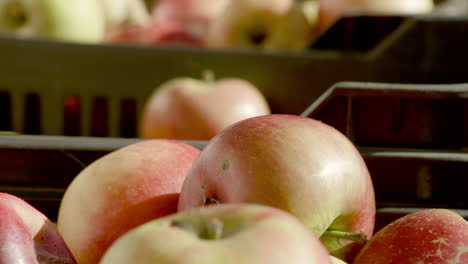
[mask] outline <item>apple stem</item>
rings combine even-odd
[[[366,234],[362,233],[353,233],[335,230],[326,230],[324,234],[321,236],[332,237],[340,239],[350,240],[361,244],[365,244],[367,242],[367,238]]]
[[[211,70],[204,70],[202,74],[202,76],[203,80],[209,83],[213,83],[215,79],[215,75],[213,71]]]

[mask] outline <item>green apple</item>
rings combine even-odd
[[[43,38],[67,41],[82,42],[89,42],[93,43],[101,41],[103,37],[105,23],[98,2],[94,0],[0,0],[0,33],[13,35],[19,37],[27,37]]]
[[[257,264],[261,263],[276,264],[332,264],[331,260],[325,248],[320,242],[301,222],[291,215],[283,211],[271,207],[249,204],[230,204],[195,209],[175,214],[145,223],[123,235],[112,245],[102,258],[100,264],[150,264],[154,263],[163,264],[208,264],[212,263],[237,264]]]
[[[251,49],[269,51],[300,51],[305,49],[310,42],[310,32],[311,28],[307,17],[300,4],[294,0],[237,0],[231,2],[225,9],[222,15],[215,21],[209,27],[206,39],[206,46],[210,48],[231,49]]]

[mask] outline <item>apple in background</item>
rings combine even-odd
[[[348,262],[361,245],[348,239],[364,242],[373,232],[376,210],[373,185],[367,168],[359,152],[346,136],[327,124],[305,117],[275,114],[251,118],[235,123],[222,131],[203,148],[202,152],[190,171],[183,185],[179,201],[179,211],[215,203],[256,203],[276,207],[292,214],[297,217],[310,228],[315,235],[320,238],[331,254]]]
[[[202,46],[202,40],[195,36],[187,33],[179,24],[173,23],[167,23],[165,24],[132,25],[121,25],[111,28],[106,32],[105,43],[122,44],[136,44],[158,46],[179,46],[198,47]]]
[[[65,192],[59,208],[57,223],[58,228],[78,263],[97,263],[106,250],[115,239],[132,228],[147,221],[176,212],[179,192],[188,171],[199,154],[201,150],[180,141],[162,140],[148,140],[132,144],[110,153],[96,160],[77,175],[68,187]]]
[[[26,263],[30,264],[49,263],[65,263],[72,264],[76,263],[54,224],[44,215],[21,198],[7,193],[0,193],[0,263]]]
[[[105,21],[100,8],[99,3],[95,0],[71,0],[67,1],[61,0],[0,0],[0,34],[6,34],[26,38],[42,38],[66,41],[93,43],[100,42],[104,36],[105,26]]]
[[[153,23],[158,24],[176,23],[180,25],[186,33],[195,36],[198,38],[203,39],[211,24],[216,21],[230,3],[238,1],[226,0],[158,0],[153,6],[151,14]]]
[[[209,27],[206,40],[206,45],[208,48],[227,49],[248,49],[268,51],[303,51],[310,43],[310,32],[311,30],[308,19],[302,10],[300,4],[294,0],[237,0],[232,2],[224,10],[221,16]]]
[[[325,248],[301,222],[291,215],[283,211],[273,208],[259,205],[245,204],[231,204],[199,208],[189,211],[182,212],[163,218],[151,221],[132,230],[118,239],[106,253],[100,264],[148,264],[152,263],[165,264],[208,263],[243,264],[256,264],[260,263],[277,264],[328,264],[332,263]]]
[[[116,26],[124,24],[144,25],[148,23],[150,18],[149,10],[146,7],[145,3],[141,0],[98,0],[104,17],[105,17],[107,26]]]
[[[180,77],[172,79],[160,85],[149,98],[146,103],[142,116],[140,128],[140,133],[143,138],[163,138],[187,140],[209,140],[226,127],[238,121],[255,116],[270,114],[270,109],[266,100],[260,91],[252,84],[245,80],[238,78],[226,78],[215,80],[212,72],[207,71],[203,80],[186,77]]]
[[[317,25],[313,29],[313,34],[315,38],[322,34],[327,30],[343,16],[347,14],[361,14],[384,15],[404,15],[428,13],[433,10],[434,6],[433,0],[319,0],[319,12]]]
[[[402,217],[389,224],[376,233],[355,258],[353,264],[385,264],[390,263],[407,264],[420,263],[443,264],[457,264],[468,263],[468,222],[455,212],[445,209],[426,209]]]

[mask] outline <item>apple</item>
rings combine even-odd
[[[202,40],[196,36],[188,33],[178,24],[174,23],[159,24],[151,23],[153,24],[141,25],[119,25],[111,28],[106,32],[105,43],[136,44],[158,46],[167,45],[174,46],[181,46],[198,47],[202,46]]]
[[[267,51],[303,51],[310,43],[310,29],[309,21],[302,9],[300,4],[294,0],[237,0],[231,2],[224,10],[217,20],[212,23],[208,30],[206,41],[207,48],[226,49],[249,49]]]
[[[105,21],[102,15],[100,7],[96,0],[71,0],[67,1],[61,0],[0,0],[0,34],[7,34],[24,38],[41,38],[58,40],[91,43],[96,43],[101,41],[104,35],[105,25]]]
[[[200,208],[175,214],[146,223],[130,231],[119,238],[106,253],[100,264],[125,264],[129,263],[142,264],[157,263],[161,264],[214,263],[239,264],[256,264],[260,263],[279,264],[289,263],[294,264],[328,264],[332,263],[325,248],[301,222],[291,215],[283,211],[265,206],[249,204],[230,204]]]
[[[179,201],[179,211],[210,204],[227,203],[258,203],[282,209],[297,217],[312,230],[315,235],[320,238],[331,254],[346,261],[362,246],[358,242],[363,243],[373,232],[376,210],[373,185],[367,168],[360,153],[347,137],[329,125],[310,118],[291,115],[274,114],[250,118],[236,123],[223,130],[204,147],[202,152],[190,171],[183,185]]]
[[[43,214],[19,197],[6,193],[0,193],[0,263],[29,263],[34,264],[45,263],[65,263],[72,264],[76,263],[68,248],[54,224]]]
[[[223,13],[225,8],[232,2],[239,1],[225,0],[160,0],[153,6],[151,14],[153,23],[157,24],[178,23],[183,29],[188,34],[196,36],[198,38],[204,38],[208,29],[213,22],[217,20],[219,16]]]
[[[179,77],[171,79],[157,87],[152,95],[148,98],[142,114],[140,129],[141,138],[163,138],[189,140],[209,140],[226,127],[238,121],[255,116],[270,114],[270,109],[266,100],[260,91],[252,84],[246,80],[239,78],[223,78],[215,81],[212,72],[207,71],[203,80],[187,77]]]
[[[114,26],[124,24],[129,24],[144,25],[148,23],[150,18],[149,10],[147,9],[145,4],[143,0],[98,0],[101,9],[106,20],[106,24],[109,26]]]
[[[468,263],[468,222],[455,212],[445,209],[436,208],[434,209],[425,209],[402,217],[385,226],[379,232],[378,231],[359,253],[354,260],[353,264],[364,264],[368,263],[372,264],[391,263],[405,264],[420,263],[443,264],[457,264]]]
[[[188,171],[199,154],[201,150],[183,142],[160,139],[154,140],[146,140],[126,146],[110,153],[98,159],[79,173],[67,188],[65,192],[59,208],[57,223],[58,228],[78,263],[97,263],[111,243],[118,237],[132,228],[147,221],[176,212],[179,192]]]

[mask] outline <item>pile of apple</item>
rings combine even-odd
[[[308,47],[318,35],[322,33],[340,17],[348,12],[373,13],[416,13],[429,12],[434,7],[433,0],[154,0],[150,1],[132,0],[0,0],[0,33],[6,33],[21,37],[34,37],[90,43],[132,43],[158,45],[180,45],[213,48],[235,48],[274,51],[301,51]]]
[[[310,27],[298,3],[294,0],[169,0],[143,1],[139,0],[0,0],[0,32],[20,37],[32,37],[90,43],[129,43],[201,46],[216,48],[221,47],[252,47],[270,50],[297,50],[306,48]]]
[[[8,194],[0,194],[0,263],[91,263],[112,264],[127,263],[194,264],[217,263],[321,264],[334,263],[402,263],[432,263],[461,264],[468,263],[468,222],[457,214],[446,209],[428,209],[407,215],[389,224],[374,234],[376,211],[373,184],[364,160],[351,141],[334,128],[314,119],[292,115],[269,114],[250,118],[234,123],[221,131],[201,150],[181,141],[166,139],[151,139],[132,144],[105,155],[82,170],[68,186],[61,202],[56,225],[24,201]]]

